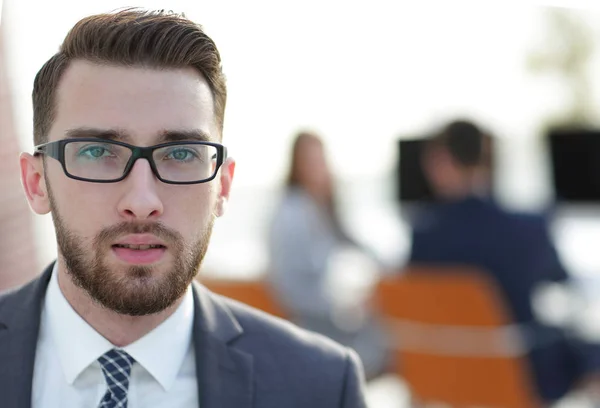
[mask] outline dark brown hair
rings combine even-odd
[[[301,189],[306,191],[306,187],[300,176],[300,171],[301,161],[305,160],[303,153],[303,146],[307,143],[317,143],[324,147],[323,140],[315,133],[308,131],[302,131],[297,133],[292,144],[291,159],[290,165],[286,182],[286,186],[289,190],[296,189]],[[342,225],[340,218],[333,185],[330,185],[330,190],[328,195],[324,204],[326,213],[330,220],[335,233],[338,237],[349,244],[358,245],[348,234]]]
[[[85,60],[101,64],[155,68],[182,68],[191,67],[197,70],[207,80],[213,95],[216,121],[222,133],[227,92],[224,75],[222,71],[220,54],[213,40],[204,33],[202,27],[188,19],[184,15],[162,10],[125,9],[117,12],[90,16],[81,20],[70,30],[57,53],[48,60],[36,75],[32,94],[34,119],[34,141],[36,145],[47,141],[48,133],[56,116],[56,92],[62,76],[72,60]]]
[[[313,133],[306,131],[302,131],[297,133],[292,144],[291,159],[290,165],[287,178],[287,187],[304,187],[300,178],[300,171],[301,161],[304,159],[302,155],[302,146],[309,142],[314,142],[319,143],[322,147],[323,143],[320,137]]]
[[[446,149],[454,160],[460,165],[466,167],[470,167],[482,165],[491,166],[491,136],[484,131],[476,124],[468,120],[460,119],[448,123],[441,131],[433,141],[433,145]]]

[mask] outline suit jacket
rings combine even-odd
[[[447,264],[465,264],[480,267],[497,283],[515,320],[529,328],[525,333],[535,347],[529,355],[536,383],[540,394],[544,400],[551,401],[562,397],[574,384],[586,368],[583,362],[599,351],[590,349],[590,353],[586,358],[580,346],[568,341],[565,333],[555,328],[547,327],[537,323],[532,308],[532,294],[537,284],[546,281],[565,281],[568,276],[560,261],[549,235],[545,219],[538,215],[509,213],[490,200],[472,197],[461,201],[439,205],[424,213],[414,225],[410,263]]]
[[[567,279],[567,274],[551,241],[544,218],[538,215],[509,213],[490,200],[471,197],[461,201],[439,205],[424,214],[414,225],[410,262],[417,263],[454,264],[467,264],[482,268],[496,281],[504,295],[515,320],[521,323],[528,323],[535,320],[531,305],[532,294],[537,284],[546,281],[563,281]]]
[[[354,353],[321,336],[303,330],[291,324],[209,291],[201,285],[194,283],[195,318],[193,332],[200,408],[292,408],[296,407],[327,408],[366,408],[363,392],[364,383],[359,360]],[[38,334],[43,301],[53,266],[51,264],[40,277],[23,287],[0,297],[0,405],[4,408],[27,408],[31,406],[32,383]]]

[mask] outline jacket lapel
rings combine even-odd
[[[220,298],[198,284],[194,283],[195,320],[193,333],[196,359],[196,365],[199,399],[201,408],[253,408],[254,381],[253,374],[253,356],[237,349],[230,344],[235,339],[242,335],[243,330],[231,312]]]
[[[1,406],[8,408],[27,408],[31,407],[32,384],[36,349],[43,301],[53,266],[51,264],[39,278],[14,292],[6,295],[0,301],[0,394],[2,399]]]
[[[200,407],[205,408],[252,408],[254,395],[253,356],[235,348],[230,343],[242,334],[243,330],[231,312],[220,299],[195,282],[194,287],[194,298],[195,314],[193,336],[195,349],[197,377]],[[0,298],[0,395],[3,408],[30,408],[35,357],[43,301],[53,266],[53,263],[44,272],[41,277],[15,292]]]

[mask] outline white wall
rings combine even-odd
[[[224,140],[238,164],[230,214],[218,222],[207,264],[233,270],[264,262],[264,248],[260,242],[273,192],[286,168],[289,139],[297,128],[308,126],[322,133],[327,142],[335,170],[342,180],[360,179],[363,186],[378,185],[351,218],[363,226],[378,225],[379,246],[390,252],[406,244],[405,228],[384,221],[392,212],[386,187],[396,159],[395,139],[421,133],[458,113],[480,120],[500,137],[500,196],[506,204],[516,208],[539,209],[552,199],[543,147],[538,137],[542,119],[564,107],[566,92],[554,75],[536,76],[527,70],[526,55],[543,41],[545,9],[532,5],[546,2],[523,2],[508,6],[506,2],[440,1],[327,1],[309,0],[293,4],[274,1],[179,1],[141,1],[139,5],[187,11],[187,15],[204,25],[221,50],[230,90]],[[24,149],[32,149],[30,91],[36,71],[56,50],[69,27],[86,14],[110,10],[124,4],[120,1],[6,0],[4,22],[10,34],[8,48]],[[40,245],[44,251],[44,261],[55,256],[49,217],[40,222]],[[265,201],[255,212],[248,213],[245,197],[264,194]],[[581,16],[589,24],[599,28],[600,13],[586,10]],[[248,258],[238,257],[240,264],[225,264],[230,250],[243,251]],[[575,7],[585,2],[568,2]]]

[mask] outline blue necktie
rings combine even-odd
[[[100,363],[108,388],[99,405],[99,408],[127,408],[128,396],[127,394],[128,390],[132,364],[136,361],[123,350],[116,349],[112,349],[97,359]]]

